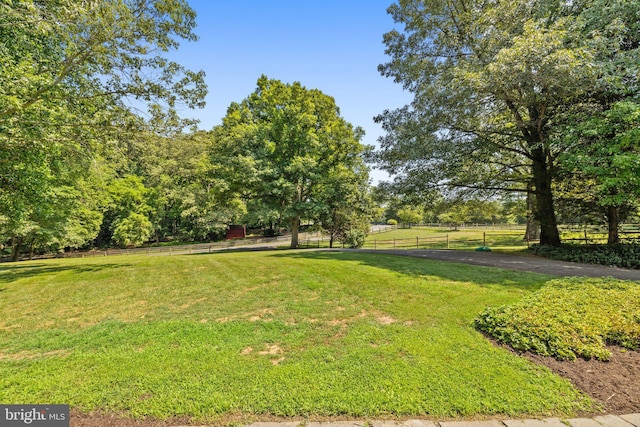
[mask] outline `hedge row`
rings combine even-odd
[[[622,267],[623,268],[640,269],[640,244],[597,245],[586,245],[564,244],[559,247],[534,245],[528,250],[536,255],[552,259],[592,264]]]

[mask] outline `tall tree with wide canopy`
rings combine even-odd
[[[298,235],[301,219],[316,219],[321,217],[332,203],[340,203],[332,196],[336,193],[327,189],[335,184],[335,177],[350,171],[351,176],[361,174],[364,166],[362,157],[365,147],[359,142],[364,132],[359,128],[355,128],[342,118],[333,98],[316,89],[307,89],[299,83],[288,84],[263,76],[258,80],[256,90],[242,102],[231,104],[221,126],[214,128],[213,135],[215,148],[212,153],[212,163],[219,166],[218,175],[228,183],[233,190],[245,200],[259,201],[266,208],[279,212],[280,217],[289,224],[292,233],[291,248],[298,248]],[[362,180],[353,180],[357,184]]]
[[[62,105],[111,96],[129,97],[154,104],[163,104],[171,108],[182,102],[191,107],[204,106],[203,97],[206,92],[202,72],[194,72],[164,58],[161,54],[179,46],[179,39],[194,40],[195,13],[185,0],[108,0],[99,2],[83,0],[3,0],[0,4],[0,36],[4,45],[0,52],[3,66],[0,78],[3,89],[0,105],[0,120],[19,119],[33,107]]]
[[[384,38],[391,61],[380,66],[380,72],[400,83],[416,97],[410,105],[394,111],[386,111],[377,118],[387,132],[377,156],[379,164],[402,179],[456,188],[492,189],[535,193],[535,215],[541,226],[541,244],[560,245],[560,240],[554,208],[553,187],[558,156],[568,149],[561,141],[551,137],[551,131],[562,112],[597,95],[619,80],[620,70],[614,66],[620,46],[615,44],[629,28],[628,23],[611,14],[598,20],[590,16],[607,1],[577,1],[551,0],[542,2],[519,0],[508,2],[472,0],[402,0],[388,8],[396,22],[404,25],[403,31],[390,31]]]
[[[49,196],[65,186],[73,186],[107,158],[118,157],[112,152],[123,149],[146,124],[139,117],[144,109],[155,122],[177,120],[177,106],[201,107],[206,90],[202,72],[193,72],[163,58],[163,53],[178,47],[180,39],[194,40],[195,13],[184,0],[109,0],[96,2],[83,0],[1,0],[0,5],[0,143],[0,223],[4,224],[0,239],[10,238],[16,242],[22,240],[19,231],[24,224],[46,216],[34,213],[53,209],[45,205],[54,199]]]

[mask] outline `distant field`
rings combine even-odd
[[[527,248],[527,242],[523,240],[524,232],[524,227],[520,226],[491,229],[485,229],[481,228],[473,229],[468,228],[456,230],[445,227],[438,228],[432,227],[420,227],[404,228],[372,234],[367,237],[365,248],[389,249],[394,247],[400,249],[404,248],[441,249],[473,249],[485,245],[494,250],[500,250],[513,251]]]
[[[423,226],[385,231],[376,231],[368,236],[365,245],[366,249],[388,249],[392,248],[403,249],[419,248],[426,249],[462,249],[469,250],[474,249],[485,244],[493,250],[504,251],[519,251],[527,248],[527,242],[523,239],[525,231],[525,225],[502,225],[496,226],[484,225],[466,226],[456,230],[450,227],[433,227]],[[607,243],[607,231],[605,226],[574,226],[560,225],[559,230],[564,243],[584,244]],[[640,225],[625,225],[620,228],[620,237],[624,243],[637,243],[640,236]]]
[[[593,408],[591,401],[562,379],[520,357],[496,347],[472,327],[474,317],[487,307],[517,302],[549,280],[547,276],[376,254],[273,251],[269,252],[204,254],[166,257],[137,255],[31,262],[0,265],[0,403],[48,402],[67,403],[78,410],[116,412],[132,417],[192,417],[196,422],[228,423],[274,415],[302,418],[325,416],[360,417],[410,416],[467,417],[501,414],[510,416],[568,414]]]

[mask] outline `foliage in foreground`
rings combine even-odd
[[[137,418],[189,417],[195,422],[220,425],[274,415],[297,417],[366,417],[403,416],[468,417],[495,414],[513,416],[572,413],[593,410],[591,400],[552,372],[491,344],[472,327],[473,318],[488,305],[510,304],[539,288],[548,276],[373,254],[276,251],[164,257],[140,256],[53,260],[0,266],[0,398],[1,402],[48,401],[64,402],[85,413],[97,410]]]
[[[583,263],[613,266],[625,268],[640,269],[640,245],[636,244],[596,245],[586,245],[564,244],[560,247],[556,247],[535,245],[528,250],[536,255],[552,259]]]
[[[613,344],[636,350],[640,345],[640,284],[613,279],[566,278],[552,281],[518,303],[499,307],[489,307],[477,317],[474,323],[477,328],[495,338],[498,342],[507,344],[519,351],[531,351],[540,355],[573,360],[579,357],[590,359],[608,360],[612,354],[606,349],[605,344]]]
[[[180,136],[184,127],[195,123],[178,118],[178,110],[203,107],[207,90],[203,72],[191,71],[163,56],[183,42],[195,41],[196,12],[183,0],[152,1],[138,0],[92,2],[63,0],[59,1],[0,1],[0,14],[0,125],[0,246],[11,247],[13,260],[17,260],[22,250],[35,251],[55,251],[68,247],[81,247],[96,238],[111,237],[116,221],[126,219],[131,211],[138,215],[155,213],[161,218],[161,207],[173,205],[171,200],[154,204],[146,198],[141,176],[139,181],[126,179],[130,172],[147,170],[144,160],[150,159],[149,149],[165,136]],[[129,212],[122,212],[114,186],[139,196],[140,203],[130,206]],[[165,176],[173,176],[168,166],[163,172]],[[125,237],[126,227],[121,227],[119,236]],[[147,205],[158,209],[143,209]]]

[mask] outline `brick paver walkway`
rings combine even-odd
[[[283,422],[256,422],[246,427],[640,427],[640,413],[624,415],[608,415],[591,418],[583,418],[563,419],[555,418],[537,419],[473,421],[452,421],[436,422],[416,419],[405,421],[350,421],[316,422],[297,421]]]

